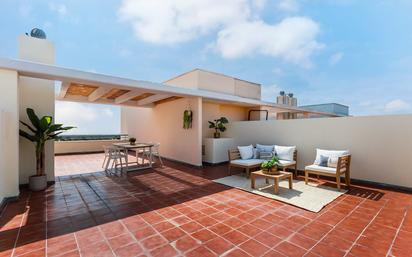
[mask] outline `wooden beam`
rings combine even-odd
[[[102,97],[112,89],[111,87],[99,87],[92,93],[88,96],[88,101],[93,102],[101,98]]]
[[[137,105],[140,106],[151,104],[158,101],[171,97],[171,95],[161,94],[157,94],[143,99],[137,102]]]
[[[65,97],[70,86],[70,83],[65,81],[63,81],[61,85],[59,96],[59,98],[65,98]]]
[[[135,97],[140,95],[144,93],[144,91],[140,90],[133,90],[120,96],[114,99],[116,104],[121,104],[130,100]]]

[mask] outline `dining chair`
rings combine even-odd
[[[108,160],[109,156],[109,146],[105,145],[103,145],[104,153],[104,159],[102,164],[102,168],[104,168],[107,160]]]
[[[160,143],[156,142],[150,142],[150,144],[153,144],[151,154],[152,154],[152,158],[150,155],[150,149],[144,149],[144,151],[143,155],[145,155],[150,162],[152,162],[153,156],[157,156],[158,160],[159,158],[160,166],[163,167],[163,162],[160,153],[159,149],[160,147]]]
[[[106,174],[109,175],[117,174],[117,170],[120,165],[120,173],[122,176],[123,172],[123,163],[126,163],[126,155],[124,151],[121,148],[113,146],[109,146],[108,148],[107,146],[108,151],[108,155],[105,170]]]

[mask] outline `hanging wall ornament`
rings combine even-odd
[[[183,116],[183,127],[184,129],[188,129],[192,128],[192,124],[193,112],[189,109],[190,110],[185,110]]]

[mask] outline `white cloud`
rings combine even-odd
[[[158,44],[170,44],[189,41],[199,36],[204,35],[218,28],[223,25],[247,19],[251,14],[252,8],[249,0],[204,0],[200,1],[196,0],[123,0],[122,4],[119,10],[119,16],[121,20],[129,22],[132,24],[136,36],[142,40]],[[263,3],[259,0],[258,5]]]
[[[216,44],[216,49],[226,58],[236,58],[258,54],[266,55],[280,58],[286,61],[301,65],[307,67],[311,67],[310,57],[315,51],[320,49],[324,46],[316,41],[316,37],[320,31],[319,25],[311,19],[304,17],[289,17],[274,25],[270,25],[262,21],[246,22],[236,24],[226,28],[219,32]]]
[[[329,61],[330,65],[334,66],[335,65],[341,61],[344,56],[344,54],[342,52],[338,52],[334,54],[330,57]]]
[[[51,2],[50,4],[49,2],[49,9],[54,12],[58,14],[59,16],[64,17],[67,13],[67,8],[65,4]]]
[[[277,8],[282,11],[287,12],[295,12],[299,11],[300,7],[299,3],[295,0],[279,0],[279,2]]]
[[[271,102],[276,102],[276,97],[279,93],[281,90],[281,88],[279,86],[275,85],[270,85],[266,86],[262,85],[261,90],[261,99],[262,101]]]
[[[411,111],[411,105],[408,103],[400,99],[395,99],[385,104],[384,110],[388,113],[399,113]]]
[[[161,45],[171,45],[190,41],[206,35],[216,35],[216,41],[208,45],[213,45],[215,50],[225,58],[236,58],[258,54],[266,55],[282,59],[286,61],[300,64],[304,66],[310,66],[309,59],[313,52],[321,48],[323,46],[315,40],[320,31],[319,25],[312,19],[305,17],[288,17],[274,24],[268,24],[261,18],[261,10],[265,8],[266,0],[177,0],[123,0],[118,12],[120,20],[131,24],[137,38],[144,41]],[[299,10],[299,4],[293,0],[281,0],[278,5],[282,10],[295,11]]]

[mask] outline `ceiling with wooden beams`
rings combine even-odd
[[[89,102],[109,104],[124,105],[130,106],[151,107],[160,104],[181,99],[181,96],[177,96],[165,94],[158,94],[149,92],[145,92],[141,90],[131,90],[118,88],[90,85],[75,83],[62,83],[61,90],[58,99],[63,100]]]

